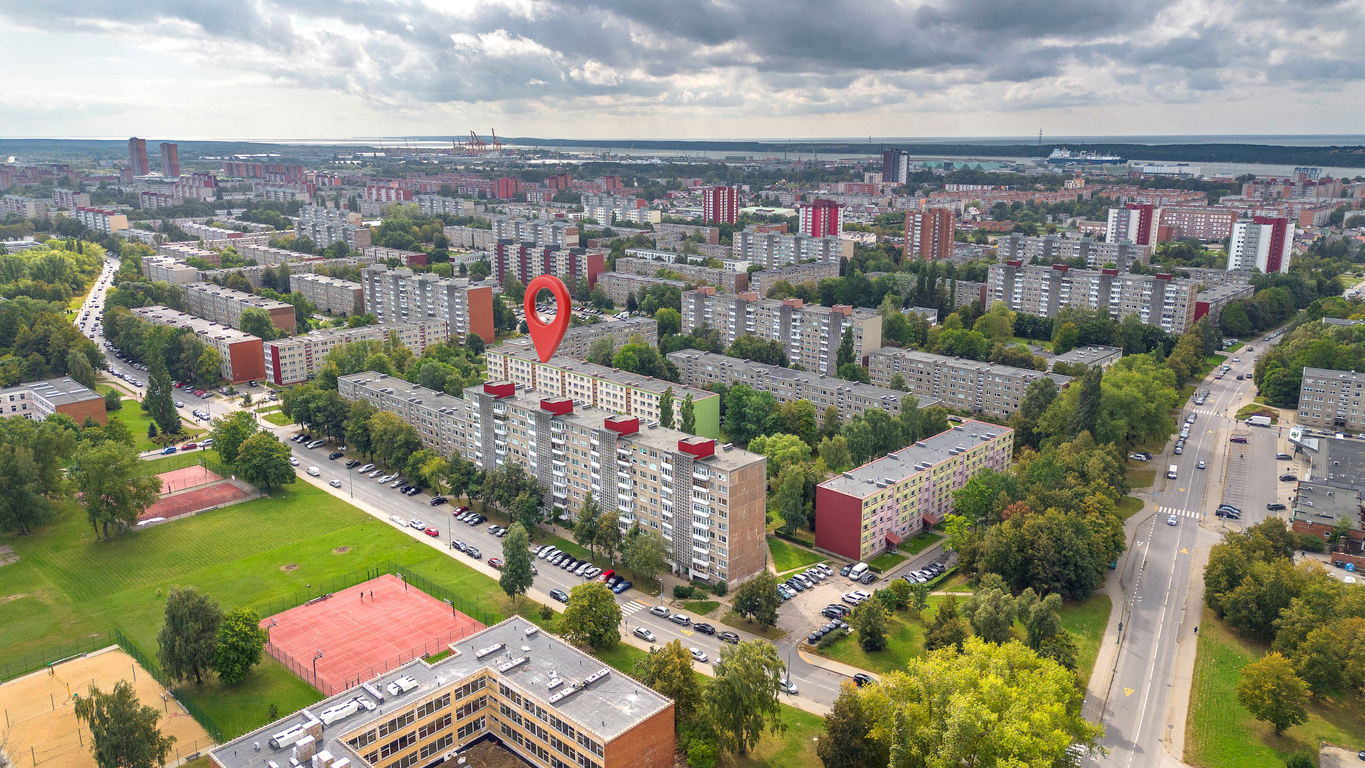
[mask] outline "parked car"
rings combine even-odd
[[[626,580],[622,580],[616,584],[616,586],[612,588],[613,594],[622,594],[633,586],[633,582]]]
[[[1244,444],[1248,442],[1247,437],[1239,435],[1235,435],[1230,438],[1230,442],[1235,443]]]
[[[716,631],[715,627],[707,623],[700,622],[693,625],[693,630],[700,633],[708,635],[714,635]]]
[[[345,466],[349,469],[353,468],[359,465],[360,461],[357,459],[353,459],[346,462]]]
[[[706,663],[710,660],[709,659],[708,655],[704,652],[697,648],[693,647],[688,649],[695,662]]]
[[[567,603],[569,600],[569,595],[562,590],[557,588],[551,590],[549,594],[554,599],[562,603]]]
[[[1297,481],[1298,477],[1294,474],[1287,473],[1279,475],[1279,480],[1282,482],[1290,482]]]
[[[1130,453],[1127,457],[1131,460],[1145,462],[1149,460],[1146,456],[1138,453]]]
[[[436,528],[432,527],[425,528],[426,535],[433,537],[440,537],[440,532]]]
[[[875,679],[866,673],[855,673],[853,680],[858,687],[863,687],[875,683]]]
[[[290,456],[289,462],[291,465],[296,467],[299,466],[299,460],[295,457]]]
[[[717,634],[718,639],[724,642],[732,644],[738,644],[740,640],[739,636],[735,633],[731,631],[724,631]]]
[[[330,453],[328,457],[329,460],[335,460],[345,455],[340,451],[335,451]]]
[[[490,557],[487,561],[490,566],[494,568],[499,569],[504,565],[504,561],[498,557]]]
[[[1272,511],[1281,511],[1287,508],[1285,504],[1277,502],[1267,503],[1267,510]]]
[[[448,502],[448,498],[438,496],[431,499],[429,503],[432,506],[438,506],[444,504]]]
[[[1277,460],[1291,460],[1292,456],[1287,453],[1279,453],[1275,455]]]
[[[853,564],[845,564],[839,571],[839,576],[847,576],[853,567]]]
[[[174,446],[169,446],[160,451],[161,455],[166,455],[173,454],[177,452],[177,448]]]
[[[687,626],[691,624],[691,618],[679,612],[669,616],[669,621],[681,626]]]
[[[341,488],[342,484],[340,480],[332,479],[334,480],[329,481],[329,485],[334,488]]]
[[[426,527],[424,523],[420,519],[414,518],[409,522],[410,527],[420,530],[424,530]]]
[[[421,489],[417,487],[411,487],[404,493],[410,497],[417,495],[421,492]]]

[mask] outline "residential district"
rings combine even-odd
[[[1060,149],[1031,160],[965,161],[876,146],[860,157],[646,157],[519,147],[477,137],[440,147],[269,146],[263,155],[209,142],[88,142],[59,156],[16,156],[0,166],[0,408],[0,677],[0,765],[185,765],[227,768],[403,768],[441,764],[595,768],[673,766],[1321,766],[1365,747],[1365,530],[1365,281],[1365,176],[1338,178],[1311,166],[1237,176]],[[527,331],[567,312],[570,326],[553,355],[538,352]],[[525,295],[537,275],[559,277],[573,301]]]

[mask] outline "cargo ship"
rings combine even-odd
[[[1083,152],[1074,152],[1064,147],[1062,148],[1054,149],[1047,159],[1048,163],[1063,164],[1108,165],[1126,163],[1126,159],[1115,155],[1102,155],[1097,153]]]

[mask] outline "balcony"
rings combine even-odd
[[[709,537],[703,536],[693,532],[692,537],[695,544],[699,544],[704,546],[709,544]],[[709,552],[709,548],[707,551]]]
[[[624,460],[618,459],[616,462],[617,466],[627,470],[631,467],[630,462]]]

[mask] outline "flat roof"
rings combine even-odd
[[[866,497],[884,490],[886,483],[894,484],[909,478],[949,458],[990,439],[1013,431],[1009,428],[978,421],[968,420],[945,431],[844,473],[825,482],[820,485],[853,497]]]
[[[45,380],[23,383],[11,387],[0,389],[0,395],[16,392],[27,391],[46,400],[54,405],[63,405],[103,398],[104,397],[68,377],[62,377]]]
[[[1197,300],[1205,302],[1221,300],[1227,298],[1234,298],[1240,295],[1250,295],[1254,293],[1253,287],[1246,283],[1228,283],[1213,287],[1201,292],[1197,296]]]
[[[1063,354],[1051,358],[1052,362],[1077,363],[1075,362],[1091,363],[1111,357],[1122,357],[1123,353],[1122,348],[1102,345],[1086,345],[1088,346],[1077,347]]]
[[[694,394],[694,400],[718,395],[712,392],[676,383],[559,355],[552,356],[548,363],[541,363],[535,350],[529,347],[509,346],[490,348],[490,352],[521,360],[564,370],[576,374],[603,379],[618,384],[651,391],[662,392],[671,386],[674,390],[675,400],[679,401],[689,393]]]
[[[1033,378],[1048,377],[1054,379],[1061,387],[1067,384],[1074,378],[1065,375],[1011,366],[937,354],[908,349],[892,347],[881,347],[870,354],[894,355],[929,363],[944,362],[993,374]]]
[[[702,364],[711,364],[733,370],[744,370],[755,375],[764,374],[771,378],[794,382],[798,381],[805,382],[809,386],[840,390],[872,400],[899,403],[901,398],[907,395],[913,395],[917,397],[921,409],[942,403],[938,398],[922,397],[910,392],[905,392],[864,383],[833,378],[827,375],[808,371],[801,371],[694,349],[683,349],[667,354],[668,358],[675,360],[694,360]]]
[[[235,343],[253,340],[260,341],[256,336],[185,313],[157,305],[145,307],[133,308],[132,312],[150,321],[163,325],[188,328],[194,333],[221,339],[230,343]]]
[[[285,302],[258,296],[238,290],[216,285],[215,283],[199,282],[185,285],[183,289],[222,297],[243,304],[258,308],[269,310],[276,310],[286,308],[293,309],[292,305]]]
[[[502,682],[540,701],[547,711],[602,737],[608,742],[671,705],[672,701],[545,631],[524,634],[533,624],[522,617],[514,616],[452,644],[452,655],[431,666],[419,658],[367,682],[387,699],[377,703],[360,686],[330,697],[210,751],[215,760],[226,768],[263,768],[270,759],[283,766],[289,761],[290,749],[272,750],[267,741],[273,734],[311,721],[325,709],[362,696],[379,706],[371,711],[361,708],[357,713],[324,728],[317,751],[328,750],[335,757],[351,757],[352,765],[365,766],[363,758],[343,742],[342,737],[390,718],[395,710],[485,669],[494,673]],[[611,669],[607,676],[552,705],[548,698],[604,669]],[[411,675],[418,687],[396,698],[384,689],[392,680]],[[520,656],[527,660],[506,672],[498,672],[498,666]],[[481,659],[475,658],[478,651],[502,643],[502,649]],[[553,692],[548,687],[551,678],[564,680]]]

